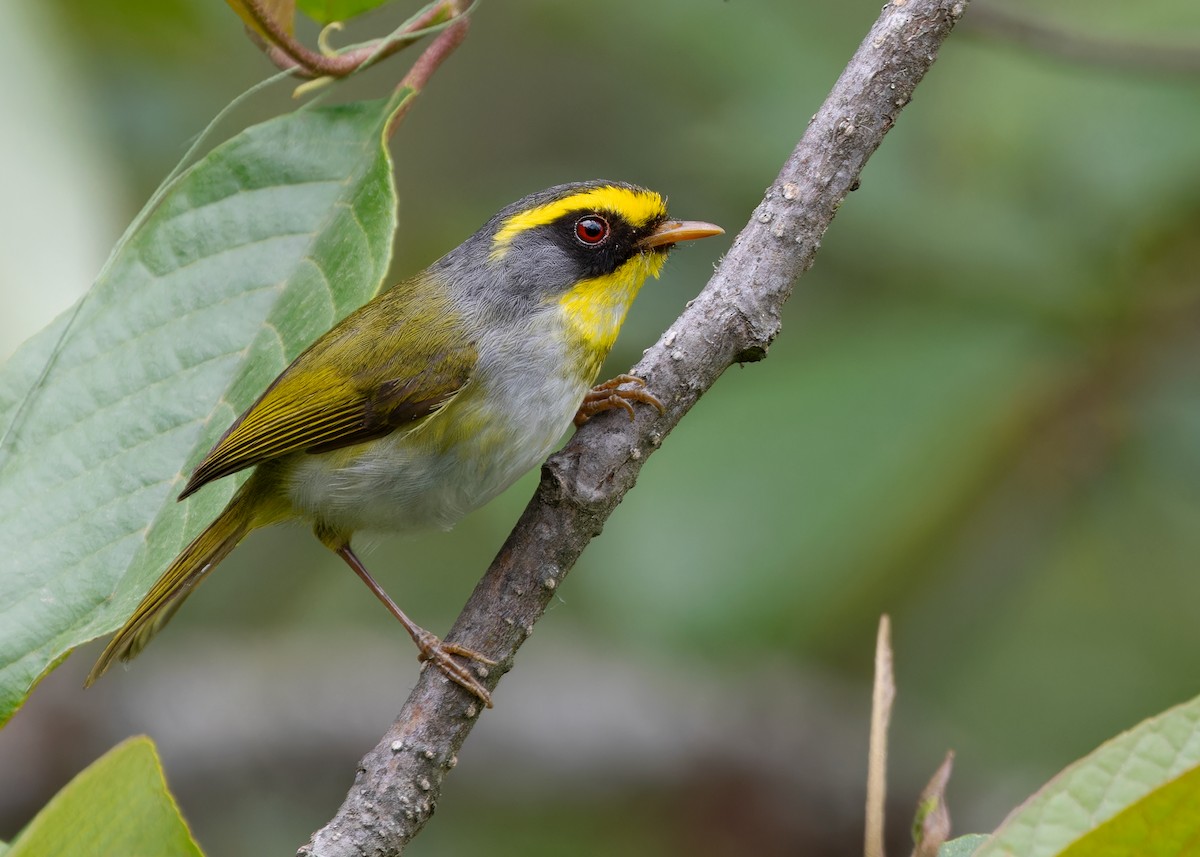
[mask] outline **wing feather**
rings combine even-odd
[[[343,320],[300,355],[245,413],[241,415],[196,468],[180,496],[181,500],[207,483],[250,466],[296,452],[321,453],[382,437],[400,428],[411,427],[443,406],[471,379],[478,353],[448,299],[430,301],[427,286],[419,308],[415,299],[419,281],[401,283]]]

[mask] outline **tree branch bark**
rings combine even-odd
[[[847,193],[857,187],[859,174],[935,59],[937,51],[965,10],[967,0],[892,0],[882,12],[708,285],[633,369],[663,401],[665,414],[642,408],[632,424],[621,414],[600,415],[582,427],[565,447],[544,465],[538,490],[446,638],[499,661],[484,683],[494,689],[570,568],[636,480],[643,463],[728,366],[762,359],[780,329],[780,313],[797,277],[811,266],[821,239]],[[304,857],[379,857],[399,854],[434,812],[443,781],[481,710],[478,700],[435,670],[425,670],[390,730],[360,762],[355,783],[335,817],[297,852]]]

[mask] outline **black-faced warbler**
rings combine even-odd
[[[254,465],[254,472],[212,524],[180,552],[108,645],[88,677],[89,685],[117,659],[128,660],[138,654],[199,583],[252,529],[296,519],[309,522],[322,543],[341,556],[405,627],[426,659],[491,705],[488,691],[456,656],[491,663],[476,652],[442,641],[410,620],[374,580],[349,546],[356,530],[400,531],[451,527],[467,513],[489,501],[549,454],[571,423],[608,408],[632,409],[631,400],[661,406],[638,379],[626,375],[593,389],[600,367],[615,341],[627,311],[648,275],[657,276],[674,244],[723,232],[710,223],[669,220],[664,199],[657,193],[625,183],[594,181],[557,186],[531,195],[501,210],[470,238],[427,269],[385,291],[337,324],[300,355],[232,425],[197,467],[180,495],[181,500],[212,481]]]

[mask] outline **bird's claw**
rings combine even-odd
[[[581,426],[594,415],[603,411],[617,408],[624,409],[632,422],[635,415],[631,402],[635,401],[652,405],[661,413],[666,412],[662,402],[645,388],[645,380],[639,377],[627,374],[622,374],[592,388],[586,395],[574,419],[575,427]],[[631,386],[626,389],[621,388],[627,384]]]
[[[496,666],[497,662],[473,650],[455,643],[446,643],[427,631],[427,635],[418,641],[419,653],[418,657],[421,662],[434,664],[452,681],[474,694],[489,708],[493,707],[490,692],[480,681],[478,676],[462,663],[454,659],[455,656],[466,658],[486,667]]]

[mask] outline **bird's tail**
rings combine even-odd
[[[88,687],[117,660],[127,662],[140,653],[154,635],[162,629],[194,589],[236,546],[250,531],[272,521],[264,520],[258,499],[262,495],[255,484],[259,480],[252,478],[238,491],[218,517],[178,555],[150,590],[124,625],[117,631],[92,669],[85,683]]]

